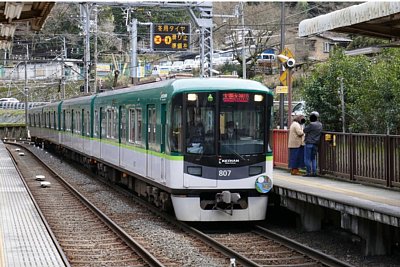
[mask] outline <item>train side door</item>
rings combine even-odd
[[[161,124],[160,146],[160,151],[162,155],[165,155],[165,149],[166,143],[165,145],[166,139],[166,104],[161,104]],[[161,174],[160,172],[161,178],[160,176],[162,184],[166,184],[166,174],[165,170],[166,166],[166,162],[165,157],[162,156],[160,159],[161,161]]]
[[[156,158],[157,158],[154,152],[157,148],[156,139],[156,110],[155,105],[148,105],[147,108],[147,117],[146,115],[147,123],[147,128],[146,149],[147,153],[146,154],[146,176],[153,179],[158,178],[159,175],[160,165],[157,166],[156,162]]]

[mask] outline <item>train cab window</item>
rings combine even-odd
[[[265,115],[265,96],[260,94],[233,92],[225,93],[225,92],[220,95],[219,134],[219,152],[223,155],[238,154],[243,155],[264,153]]]
[[[176,152],[181,153],[182,151],[182,109],[183,111],[182,102],[182,95],[178,95],[174,97],[172,107],[171,119],[170,138],[170,148],[171,152]]]
[[[140,144],[142,140],[142,112],[141,108],[133,108],[129,109],[129,142],[137,144]]]
[[[215,93],[207,93],[190,93],[186,95],[186,152],[192,154],[215,154],[215,107],[216,97]]]

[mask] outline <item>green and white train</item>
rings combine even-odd
[[[270,148],[270,129],[273,106],[273,94],[269,89],[257,82],[248,80],[224,78],[191,78],[166,80],[62,101],[31,109],[28,115],[30,132],[32,140],[61,149],[66,155],[87,165],[101,176],[132,191],[166,210],[173,207],[176,218],[183,221],[242,221],[263,220],[267,213],[268,193],[272,187],[272,152]]]

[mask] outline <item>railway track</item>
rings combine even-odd
[[[244,226],[242,231],[232,230],[216,230],[212,232],[196,227],[177,221],[172,217],[160,212],[154,207],[139,198],[134,201],[146,208],[134,207],[131,213],[120,207],[131,204],[134,196],[123,190],[118,189],[126,195],[118,197],[111,195],[110,188],[92,184],[93,185],[80,187],[80,191],[123,229],[132,238],[139,241],[142,246],[151,251],[159,258],[163,258],[162,262],[167,266],[351,266],[326,255],[310,249],[258,226],[250,228]],[[136,231],[140,223],[146,223],[146,219],[162,227],[162,233],[173,232],[175,237],[152,236],[152,230],[148,230],[148,237]],[[200,257],[213,259],[206,264],[195,264],[196,260],[192,260],[190,255],[183,255],[184,259],[179,260],[173,243],[183,246],[190,246]],[[161,245],[160,239],[167,238],[176,239],[170,241],[171,246],[166,247]],[[69,180],[69,182],[78,186],[83,182]],[[108,194],[106,198],[98,197]],[[113,199],[113,203],[106,200]],[[112,187],[118,190],[117,186]]]
[[[220,246],[232,253],[232,257],[245,266],[353,266],[341,261],[289,239],[275,233],[258,225],[239,227],[243,230],[219,230],[219,232],[206,230],[201,233]]]
[[[9,149],[27,186],[35,202],[57,240],[72,266],[164,266],[152,255],[104,215],[61,177],[50,169],[27,150]],[[46,187],[42,182],[37,180],[44,180],[49,183]],[[38,174],[33,177],[33,173]]]

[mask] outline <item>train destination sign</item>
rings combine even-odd
[[[249,102],[249,94],[245,93],[224,93],[223,96],[223,102],[226,103],[245,103]]]
[[[184,51],[189,49],[190,35],[190,24],[153,24],[153,35],[152,39],[153,45],[153,50],[158,51]]]

